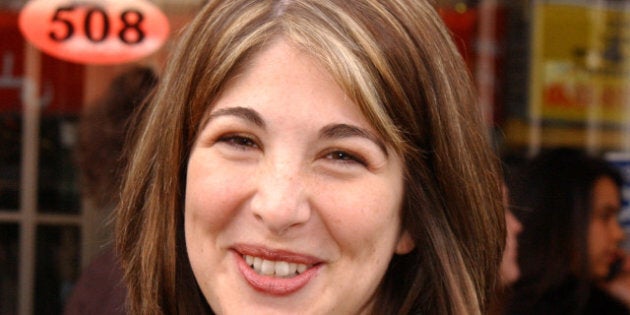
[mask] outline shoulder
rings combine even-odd
[[[79,279],[76,283],[65,309],[65,315],[84,314],[124,314],[124,307],[126,291],[122,278],[122,272],[113,251],[108,249],[101,255],[95,258],[90,264],[82,273]]]

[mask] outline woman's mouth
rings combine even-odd
[[[246,262],[257,274],[267,276],[284,278],[288,278],[293,277],[302,273],[306,271],[310,266],[303,264],[296,263],[284,261],[275,261],[264,259],[258,257],[247,255],[243,255],[243,258]]]
[[[271,295],[282,296],[291,294],[303,288],[314,279],[322,268],[324,263],[313,257],[282,251],[278,251],[250,246],[238,246],[234,251],[237,265],[241,275],[250,286],[257,291]]]

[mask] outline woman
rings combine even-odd
[[[135,314],[243,314],[247,313],[356,314],[483,314],[495,286],[504,240],[504,220],[497,165],[484,133],[466,68],[439,17],[427,1],[216,0],[208,2],[184,33],[150,107],[137,127],[133,155],[123,189],[118,221],[117,241],[128,286],[130,311]]]
[[[522,220],[523,230],[519,239],[519,264],[521,268],[521,276],[514,287],[509,314],[628,314],[627,309],[597,285],[607,277],[623,237],[623,232],[617,220],[621,199],[620,192],[621,178],[617,170],[604,161],[575,150],[561,148],[549,151],[533,159],[523,170],[521,184],[513,189],[513,201],[516,206],[527,211],[527,216]]]
[[[499,289],[496,293],[495,298],[489,309],[488,314],[495,315],[504,314],[505,302],[510,298],[508,298],[512,285],[517,281],[520,276],[520,268],[518,264],[518,236],[522,231],[522,225],[511,209],[511,204],[509,196],[510,190],[508,186],[512,184],[514,180],[511,176],[512,172],[510,170],[514,167],[504,164],[503,171],[504,176],[503,195],[503,200],[505,207],[506,241],[502,259],[499,269],[499,274],[500,284]]]
[[[520,222],[512,212],[507,209],[505,214],[506,228],[506,244],[499,270],[501,284],[507,287],[513,284],[520,276],[520,268],[518,265],[518,243],[517,239],[522,230],[522,226]]]

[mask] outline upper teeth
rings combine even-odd
[[[303,272],[308,269],[308,266],[304,264],[292,263],[284,261],[273,261],[267,260],[257,257],[246,255],[243,256],[247,264],[257,273],[263,275],[281,277],[290,277]]]

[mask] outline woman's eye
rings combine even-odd
[[[217,142],[220,142],[228,144],[241,149],[257,148],[259,147],[257,143],[255,141],[248,137],[236,135],[231,135],[227,136],[224,136],[220,138],[219,138]]]
[[[363,159],[351,154],[344,151],[336,150],[338,151],[333,151],[327,154],[326,158],[337,161],[345,163],[358,163],[362,165],[366,165],[365,161]]]
[[[599,214],[599,218],[603,221],[607,222],[610,221],[617,221],[618,219],[617,213],[611,211],[607,211]]]

